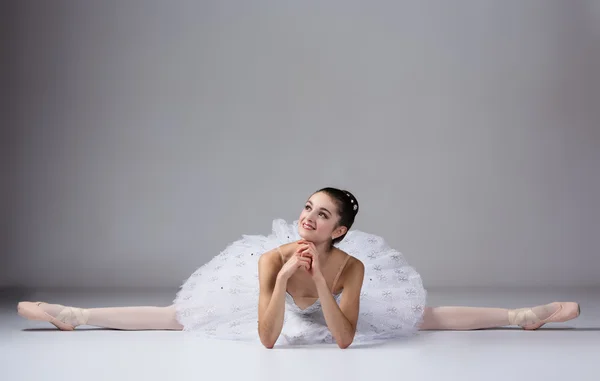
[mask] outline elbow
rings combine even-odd
[[[272,349],[274,346],[277,339],[275,336],[275,338],[271,337],[273,335],[269,335],[264,329],[259,329],[259,333],[258,331],[260,341],[263,346],[268,349]]]
[[[339,340],[336,340],[336,342],[339,348],[341,349],[345,349],[349,347],[352,343],[354,339],[354,334],[352,334],[344,337]]]
[[[338,342],[338,347],[341,349],[345,349],[349,347],[352,343],[352,341],[354,340],[350,339],[349,340]]]
[[[261,336],[260,340],[263,346],[267,349],[273,349],[273,348],[275,344],[275,340],[272,340],[262,337]]]

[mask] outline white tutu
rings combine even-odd
[[[178,320],[185,331],[220,339],[251,341],[258,341],[258,260],[260,255],[281,245],[301,239],[298,233],[298,221],[288,224],[282,219],[273,220],[272,234],[268,235],[244,235],[207,263],[196,270],[181,287],[174,301]],[[426,301],[426,293],[420,276],[406,261],[401,253],[389,247],[381,237],[356,230],[350,230],[342,241],[335,246],[362,261],[366,267],[360,302],[360,311],[354,343],[371,342],[409,336],[416,332],[421,321]],[[283,328],[276,344],[296,344],[335,343],[328,329],[318,300],[311,306],[303,310],[296,306],[291,296],[286,293],[286,308]],[[339,302],[340,294],[335,297]]]

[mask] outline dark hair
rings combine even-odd
[[[348,191],[330,187],[326,187],[314,192],[317,193],[322,192],[330,196],[336,204],[340,218],[337,226],[345,226],[349,231],[352,226],[359,209],[358,203],[355,197]],[[337,243],[344,239],[346,234],[343,235],[333,240],[332,245]]]

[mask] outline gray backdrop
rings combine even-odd
[[[312,191],[330,185],[352,190],[362,206],[355,228],[382,235],[422,273],[427,287],[476,286],[599,286],[600,102],[600,2],[591,1],[474,1],[466,2],[242,1],[238,2],[82,1],[5,2],[4,23],[6,54],[3,68],[6,124],[2,122],[3,232],[0,285],[39,287],[64,286],[177,287],[191,272],[243,234],[268,234],[273,218],[295,219]]]

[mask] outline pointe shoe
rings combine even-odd
[[[90,313],[85,309],[70,307],[64,307],[56,317],[49,314],[39,305],[44,304],[48,304],[43,302],[19,302],[17,309],[19,315],[29,320],[46,321],[54,325],[59,329],[65,331],[70,331],[74,330],[76,326],[86,324]],[[74,325],[69,323],[74,321],[78,323]]]
[[[580,307],[578,303],[572,302],[555,302],[548,304],[559,308],[545,319],[541,319],[533,312],[533,308],[525,308],[509,310],[509,323],[512,325],[518,325],[527,330],[535,330],[547,323],[556,322],[564,322],[578,317],[580,313]]]

